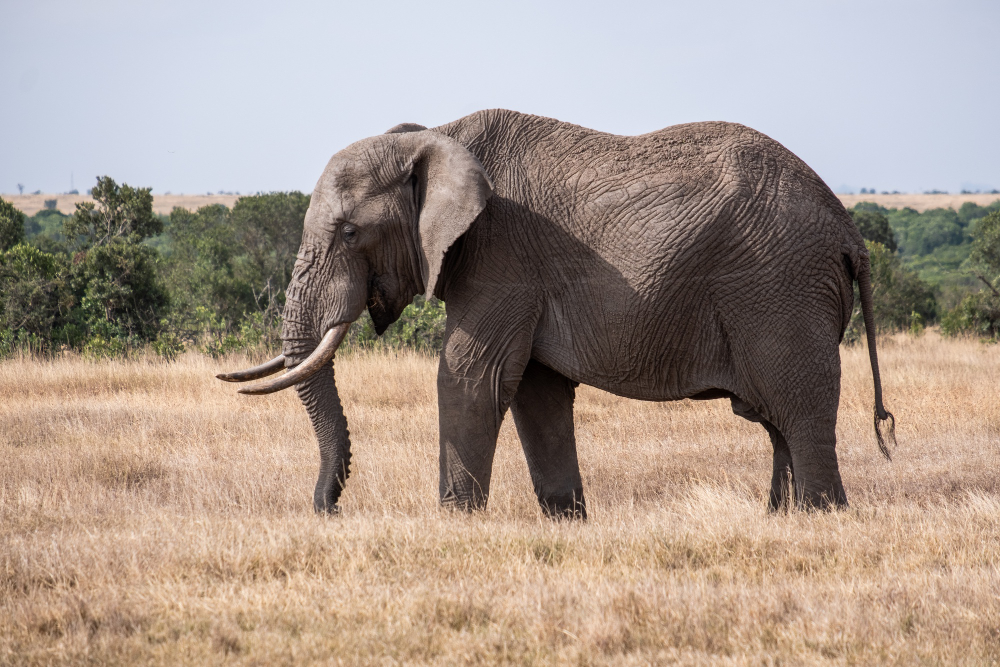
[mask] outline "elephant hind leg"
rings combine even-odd
[[[790,482],[794,486],[794,469],[791,454],[787,443],[780,431],[769,422],[762,420],[762,424],[770,437],[773,449],[773,464],[771,486],[768,505],[768,512],[788,511],[790,505]]]
[[[768,507],[768,512],[786,511],[790,505],[790,495],[789,482],[794,483],[794,470],[791,454],[786,440],[779,430],[750,405],[738,397],[732,395],[731,400],[733,413],[749,421],[762,424],[770,438],[773,450],[773,463],[771,485],[769,496]]]
[[[573,418],[573,405],[575,397],[575,385],[571,380],[532,359],[527,365],[510,406],[526,458],[537,498],[544,512],[551,518],[575,518],[586,519],[587,514],[576,448]]]
[[[742,368],[739,385],[758,413],[778,431],[786,443],[793,473],[794,501],[797,507],[827,509],[847,506],[847,500],[838,466],[836,425],[839,402],[841,373],[838,341],[840,330],[839,309],[828,308],[818,301],[798,313],[796,318],[785,320],[778,318],[755,337],[743,336],[734,354],[747,362]],[[787,458],[782,453],[774,459],[779,468]]]
[[[848,506],[847,499],[841,477],[836,449],[837,440],[836,431],[840,375],[838,350],[834,349],[827,363],[823,364],[820,352],[804,355],[798,360],[799,368],[791,367],[793,377],[801,381],[772,382],[762,397],[767,409],[763,411],[779,438],[768,429],[775,444],[775,468],[781,467],[790,460],[789,468],[793,471],[794,505],[804,509],[831,509]]]
[[[836,451],[836,412],[823,417],[795,420],[781,428],[786,438],[794,472],[794,489],[796,506],[807,509],[831,509],[849,506],[840,473]]]

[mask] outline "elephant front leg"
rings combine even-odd
[[[528,363],[511,405],[511,409],[526,458],[537,498],[543,510],[550,517],[587,518],[576,447],[573,418],[574,384],[570,379],[533,360]]]
[[[439,490],[442,506],[464,510],[485,509],[489,495],[492,467],[500,426],[518,385],[529,354],[530,338],[521,346],[508,346],[495,350],[457,343],[455,339],[465,337],[453,334],[445,343],[438,378],[439,427],[440,431],[440,475]]]

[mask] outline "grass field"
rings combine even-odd
[[[160,664],[422,663],[727,664],[985,664],[1000,661],[1000,348],[971,341],[943,341],[933,333],[887,340],[880,349],[887,405],[897,415],[899,446],[892,464],[878,456],[871,424],[872,383],[864,348],[844,349],[839,453],[851,509],[837,512],[765,515],[771,449],[763,429],[733,416],[727,402],[639,403],[581,387],[576,412],[580,457],[591,517],[585,524],[543,520],[531,491],[527,469],[511,423],[501,432],[489,510],[467,517],[437,508],[436,360],[413,354],[358,354],[337,359],[338,378],[352,433],[356,463],[337,518],[315,517],[310,504],[318,456],[307,417],[292,392],[246,398],[212,377],[245,361],[186,356],[174,363],[7,360],[0,368],[0,664]]]
[[[877,194],[837,195],[846,207],[850,208],[861,202],[873,202],[888,208],[911,208],[919,212],[937,208],[951,208],[957,210],[966,202],[971,202],[984,207],[1000,200],[1000,195],[996,194],[976,194]]]
[[[967,200],[982,206],[986,206],[1000,199],[1000,194],[945,194],[929,195],[921,194],[867,195],[838,195],[845,206],[850,207],[862,201],[871,201],[890,208],[898,208],[909,207],[921,212],[934,208],[953,208],[957,210]],[[223,204],[231,208],[239,196],[235,195],[192,195],[156,194],[154,198],[154,211],[159,214],[168,215],[175,206],[192,210],[212,204]],[[2,194],[2,198],[13,203],[17,208],[30,216],[43,209],[45,200],[56,199],[57,209],[66,214],[70,214],[74,211],[76,202],[94,201],[87,195],[58,195],[54,194],[24,195]]]
[[[240,197],[236,195],[190,195],[156,194],[154,198],[153,209],[156,214],[167,215],[176,207],[185,208],[192,211],[204,206],[215,204],[222,204],[231,208]],[[75,212],[75,203],[92,202],[92,198],[88,195],[38,194],[40,195],[0,195],[4,199],[13,203],[15,207],[30,216],[35,214],[44,208],[45,200],[56,199],[56,209],[67,215]]]

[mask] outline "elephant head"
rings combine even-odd
[[[382,135],[359,141],[333,156],[315,188],[306,217],[302,240],[283,311],[282,354],[261,366],[217,377],[227,381],[243,381],[261,378],[288,368],[288,372],[272,380],[239,390],[248,394],[270,393],[294,385],[309,415],[319,443],[321,463],[313,504],[317,512],[337,512],[336,504],[349,473],[350,447],[346,421],[335,384],[332,359],[350,326],[367,307],[379,335],[396,319],[417,293],[434,294],[446,251],[468,228],[485,207],[493,185],[477,158],[453,138],[406,123]]]

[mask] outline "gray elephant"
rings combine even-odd
[[[346,147],[331,158],[313,193],[284,311],[283,355],[259,367],[218,377],[239,382],[289,372],[241,392],[260,395],[295,385],[320,441],[321,465],[313,503],[318,512],[333,512],[349,473],[350,440],[331,361],[349,326],[367,309],[381,334],[417,294],[434,295],[447,303],[447,323],[438,376],[441,502],[464,509],[483,508],[487,503],[498,431],[507,409],[511,409],[541,507],[551,516],[587,516],[574,434],[574,390],[581,382],[624,397],[656,401],[729,398],[736,414],[764,425],[774,446],[770,509],[789,504],[789,474],[796,504],[809,507],[846,506],[835,446],[841,372],[838,346],[853,310],[853,280],[859,284],[875,386],[875,428],[880,449],[888,456],[880,423],[894,418],[883,408],[874,336],[868,254],[861,236],[840,201],[809,167],[774,140],[742,125],[715,121],[680,125],[639,136],[614,136],[551,119],[502,110],[487,110],[432,129],[408,123]]]

